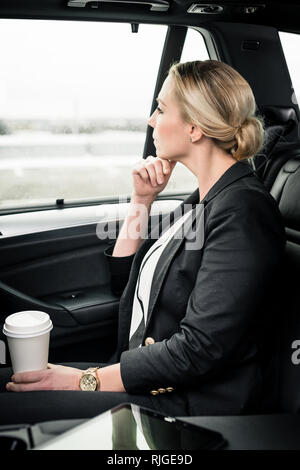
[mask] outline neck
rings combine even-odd
[[[204,143],[203,139],[201,144],[194,143],[190,153],[184,157],[181,161],[197,178],[199,187],[199,201],[201,202],[211,188],[219,179],[236,161],[233,157],[223,150],[217,147],[210,139],[206,139]]]

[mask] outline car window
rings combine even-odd
[[[285,57],[293,85],[294,91],[292,98],[292,103],[296,104],[300,103],[300,58],[299,54],[300,40],[300,35],[298,34],[283,32],[279,32],[279,34]]]
[[[209,59],[207,48],[203,37],[201,33],[197,30],[193,28],[188,28],[185,43],[182,51],[181,58],[181,62],[193,61],[198,60],[205,60]]]
[[[131,168],[135,161],[142,157],[149,115],[167,27],[162,25],[140,24],[138,33],[132,33],[130,24],[111,23],[34,20],[0,20],[0,43],[7,45],[2,49],[0,75],[0,209],[51,204],[62,199],[66,202],[101,199],[106,197],[130,195],[132,185]],[[189,29],[182,55],[182,61],[208,57],[201,34]],[[177,169],[166,190],[171,191],[191,190],[195,188],[194,177],[183,167]]]

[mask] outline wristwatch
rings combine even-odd
[[[100,390],[100,381],[98,376],[96,372],[99,367],[93,368],[92,367],[82,372],[82,376],[80,380],[80,389],[83,391],[96,391]]]

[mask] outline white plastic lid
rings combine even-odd
[[[8,316],[5,321],[3,332],[6,336],[18,338],[22,338],[38,336],[46,333],[50,331],[53,327],[52,322],[48,314],[44,312],[38,311],[21,311]]]

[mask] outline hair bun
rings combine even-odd
[[[260,117],[250,116],[239,126],[237,128],[235,136],[236,144],[231,150],[232,156],[238,160],[249,158],[255,155],[260,149],[262,147],[264,135],[263,124],[263,119]]]
[[[242,130],[240,129],[245,129],[249,124],[253,124],[253,120],[256,120],[256,117],[252,116],[251,116],[247,118],[246,118],[243,123],[237,126],[235,126],[236,130],[236,132],[238,132]]]

